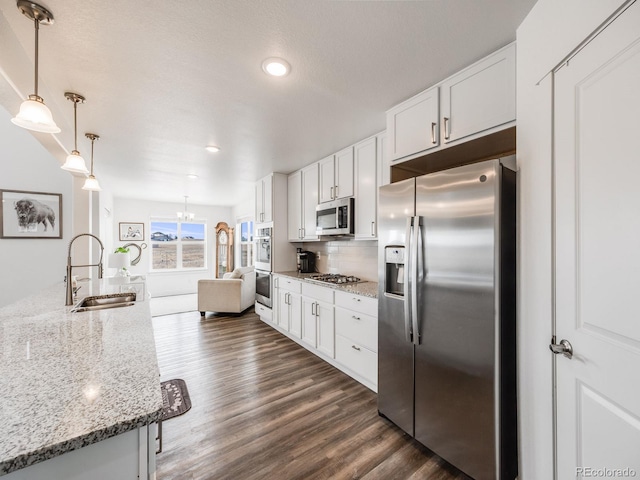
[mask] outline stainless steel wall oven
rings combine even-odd
[[[272,276],[271,272],[264,271],[256,269],[255,271],[256,277],[256,301],[262,304],[267,307],[272,308]]]

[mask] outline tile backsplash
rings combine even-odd
[[[316,266],[318,271],[322,273],[337,273],[347,275],[354,275],[364,280],[373,281],[378,281],[377,257],[378,251],[378,244],[377,240],[339,240],[341,241],[319,242],[311,242],[303,243],[302,249],[316,253]]]

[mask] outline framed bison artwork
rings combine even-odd
[[[1,207],[0,212],[0,238],[45,238],[62,239],[62,194],[13,190],[0,190]]]
[[[119,241],[140,241],[144,240],[144,223],[129,223],[119,222]]]

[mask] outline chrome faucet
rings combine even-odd
[[[75,267],[85,267],[98,266],[98,278],[103,279],[103,262],[104,246],[98,237],[92,234],[86,233],[81,234],[77,235],[70,241],[68,249],[66,283],[66,296],[65,305],[72,305],[74,294],[72,283],[72,269]],[[72,245],[76,239],[82,236],[90,236],[97,240],[101,249],[99,263],[95,264],[81,265],[72,265],[71,252]]]

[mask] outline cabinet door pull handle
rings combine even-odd
[[[353,319],[360,321],[361,319],[361,318],[356,316],[352,316]]]
[[[335,189],[335,198],[338,198],[338,187],[336,184]]]
[[[443,119],[444,123],[444,136],[445,140],[449,140],[450,136],[449,118],[448,117],[444,117]]]
[[[359,298],[353,297],[353,300],[359,302],[361,301]]]
[[[301,239],[304,239],[305,237],[305,228],[301,228]]]
[[[361,350],[360,347],[356,346],[357,345],[352,345],[351,348],[357,351],[360,351]]]
[[[334,197],[334,192],[333,194],[334,187],[330,187],[330,199],[333,199]]]
[[[435,145],[436,143],[436,122],[432,122],[431,125],[431,143]]]
[[[371,224],[371,236],[375,236],[375,221],[372,221]]]

